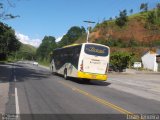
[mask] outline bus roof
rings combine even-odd
[[[96,43],[81,43],[79,44],[73,44],[65,46],[61,48],[57,48],[54,50],[60,50],[60,49],[72,47],[85,44],[95,44],[103,46],[108,47],[108,46]]]
[[[82,45],[80,44],[70,44],[72,45],[68,45],[61,48],[73,47],[72,46]]]
[[[63,48],[71,47],[84,44],[95,44],[103,46],[106,46],[106,45],[95,43],[81,43],[79,44],[73,44],[62,47]],[[108,47],[109,46],[107,46],[107,47]]]

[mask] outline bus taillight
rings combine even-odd
[[[80,66],[80,71],[83,71],[83,59],[82,62]]]

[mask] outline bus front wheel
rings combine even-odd
[[[65,68],[64,73],[64,79],[67,80],[68,78],[67,74],[67,70]]]

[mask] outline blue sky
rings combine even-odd
[[[6,11],[10,12],[15,15],[20,15],[20,17],[15,19],[3,21],[14,29],[15,29],[16,33],[19,38],[19,39],[24,39],[24,41],[22,40],[21,41],[25,42],[31,44],[37,44],[36,46],[40,43],[44,36],[47,35],[53,36],[57,38],[61,37],[73,26],[82,26],[87,27],[87,24],[82,21],[87,20],[89,20],[97,22],[101,22],[105,19],[109,19],[110,17],[114,18],[114,17],[119,15],[119,11],[124,9],[128,10],[133,9],[134,13],[140,12],[139,11],[139,7],[141,3],[148,3],[150,8],[152,8],[156,3],[160,2],[160,0],[14,0],[15,7],[14,8],[10,8]]]

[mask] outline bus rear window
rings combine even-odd
[[[108,48],[106,47],[95,45],[90,44],[86,44],[85,47],[85,53],[90,55],[101,56],[107,56],[108,54]]]

